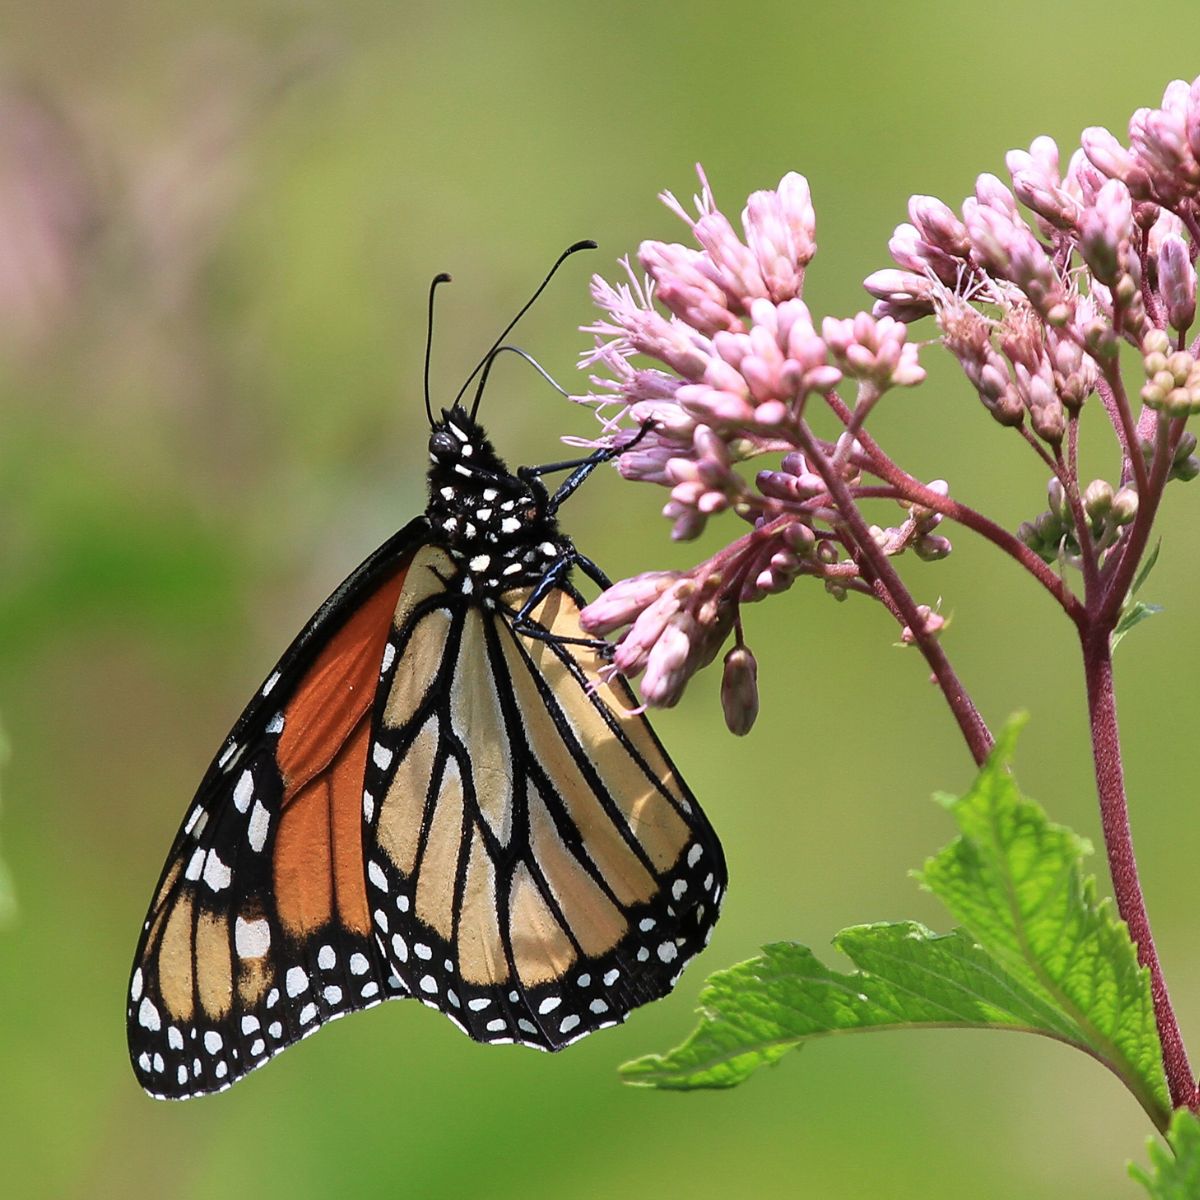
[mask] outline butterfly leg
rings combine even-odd
[[[523,467],[518,470],[519,477],[527,481],[558,471],[567,471],[571,472],[550,498],[547,508],[548,515],[554,516],[560,507],[581,485],[598,466],[617,458],[641,441],[652,426],[649,422],[644,424],[632,440],[624,445],[605,447],[582,459],[566,460],[534,467]]]
[[[577,565],[592,579],[601,582],[601,586],[608,586],[607,579],[595,564],[571,547],[549,566],[525,602],[512,618],[515,632],[543,641],[583,646],[606,658],[612,654],[612,645],[601,639],[574,638],[553,634],[530,619],[530,615],[552,589],[559,585],[571,567]]]

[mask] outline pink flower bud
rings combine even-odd
[[[721,688],[721,701],[726,724],[730,731],[738,736],[746,736],[755,722],[759,709],[759,699],[757,683],[757,662],[748,647],[741,645],[732,648],[725,656]]]
[[[864,281],[864,287],[868,293],[879,299],[918,305],[929,312],[933,311],[932,298],[933,286],[928,279],[913,272],[891,269],[883,269],[869,275]]]
[[[1103,186],[1096,198],[1095,205],[1082,213],[1079,222],[1080,252],[1099,281],[1111,286],[1117,282],[1127,264],[1133,232],[1132,199],[1128,188],[1117,179],[1112,179]]]
[[[748,245],[756,257],[760,273],[771,299],[778,302],[796,297],[802,292],[805,267],[815,253],[814,229],[815,219],[807,181],[800,174],[788,173],[775,191],[761,191],[752,194],[743,213],[743,225]]]
[[[645,667],[650,652],[671,620],[694,594],[696,589],[695,583],[684,576],[665,590],[638,613],[630,629],[614,651],[613,662],[622,673],[634,676]]]
[[[703,273],[704,256],[698,252],[676,244],[648,241],[639,247],[639,261],[657,285],[657,297],[672,313],[694,329],[708,335],[720,330],[738,328],[739,320],[729,309],[724,291]]]
[[[589,633],[603,636],[635,620],[641,612],[681,578],[680,572],[660,571],[644,573],[621,581],[609,588],[580,612],[580,626]]]
[[[980,206],[991,209],[1012,219],[1017,219],[1018,215],[1016,203],[1011,190],[999,179],[988,172],[977,177],[975,189],[975,196]]]
[[[768,296],[767,289],[754,253],[740,241],[728,219],[720,211],[712,210],[701,215],[692,225],[696,237],[712,264],[716,280],[725,291],[734,310],[745,310],[752,298]]]
[[[689,613],[680,611],[674,614],[667,622],[647,655],[644,674],[640,683],[640,691],[646,702],[657,707],[672,707],[681,696],[688,677],[687,665],[693,649],[693,635],[696,630],[695,618]]]
[[[1113,134],[1103,127],[1088,127],[1081,133],[1081,146],[1091,163],[1102,173],[1112,179],[1127,180],[1134,171],[1135,165],[1132,154],[1122,146]]]
[[[1200,76],[1189,86],[1185,119],[1185,132],[1193,157],[1200,161]]]
[[[908,207],[909,215],[921,239],[951,258],[965,258],[971,247],[965,226],[949,206],[935,197],[920,195],[911,196]]]
[[[1170,236],[1163,240],[1158,257],[1159,285],[1170,325],[1181,332],[1186,331],[1192,324],[1196,311],[1196,272],[1192,263],[1187,245],[1180,237]]]
[[[897,226],[888,244],[889,251],[898,266],[919,275],[932,274],[949,286],[953,285],[961,266],[961,258],[955,258],[922,238],[918,230],[910,223]]]
[[[1006,157],[1006,163],[1013,180],[1013,189],[1018,199],[1040,217],[1045,224],[1042,232],[1049,233],[1050,228],[1070,229],[1073,224],[1075,205],[1061,185],[1058,149],[1053,139],[1044,136],[1035,139],[1028,152],[1017,150],[1010,151]]]
[[[1075,205],[1076,210],[1092,206],[1100,189],[1108,178],[1094,166],[1083,150],[1079,149],[1073,153],[1063,184],[1063,191]]]
[[[755,422],[755,408],[744,395],[716,389],[703,384],[682,386],[677,394],[679,405],[696,420],[713,427],[734,429]]]

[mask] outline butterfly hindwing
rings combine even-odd
[[[586,640],[578,622],[578,598],[568,588],[553,588],[532,615],[530,632],[520,632],[513,618],[529,591],[513,592],[494,608],[444,586],[456,569],[445,551],[430,546],[416,555],[397,612],[380,682],[365,781],[366,858],[373,915],[397,974],[418,998],[440,1009],[478,1040],[558,1048],[668,992],[685,964],[705,943],[716,918],[726,876],[719,843],[619,678],[595,688],[598,663],[591,651],[563,639]]]
[[[241,717],[204,778],[172,848],[139,942],[129,993],[128,1028],[131,1058],[141,1085],[154,1095],[176,1099],[221,1089],[331,1018],[407,992],[378,950],[367,906],[361,855],[361,782],[369,740],[373,683],[412,550],[426,528],[416,521],[375,552],[331,597],[292,645]]]

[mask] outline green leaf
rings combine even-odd
[[[1162,606],[1134,600],[1123,609],[1111,636],[1111,647],[1114,651],[1129,631],[1147,619],[1163,611]]]
[[[1105,1064],[1127,1085],[1160,1128],[1165,1128],[1169,1111],[1147,974],[1137,963],[1135,950],[1109,902],[1096,903],[1094,880],[1084,878],[1079,861],[1090,845],[1068,830],[1049,823],[1039,807],[1021,796],[1008,769],[1018,724],[1005,730],[994,752],[965,797],[941,800],[958,823],[960,836],[925,865],[921,883],[942,900],[963,928],[942,936],[913,923],[866,925],[843,930],[834,941],[858,969],[852,973],[833,972],[803,946],[788,942],[765,947],[762,956],[712,976],[701,995],[702,1021],[685,1043],[666,1055],[644,1057],[621,1068],[631,1084],[681,1089],[732,1086],[806,1041],[831,1034],[902,1028],[961,1027],[1028,1031],[1072,1044]]]
[[[1162,606],[1138,601],[1134,599],[1143,586],[1157,563],[1161,546],[1161,540],[1147,556],[1131,588],[1129,596],[1115,627],[1111,639],[1111,649],[1115,649],[1129,631],[1145,620],[1163,611]]]
[[[1082,1047],[1106,1064],[1125,1082],[1160,1128],[1165,1128],[1169,1108],[1147,971],[1138,964],[1134,945],[1109,900],[1097,901],[1094,877],[1084,877],[1080,860],[1092,847],[1068,829],[1049,822],[1040,807],[1020,794],[1009,767],[1019,726],[1015,721],[1002,732],[996,747],[968,794],[949,805],[962,834],[926,864],[921,881],[998,961],[1062,1012],[1078,1028]]]
[[[1166,1136],[1173,1153],[1168,1153],[1156,1139],[1150,1139],[1148,1149],[1154,1175],[1134,1163],[1129,1166],[1129,1174],[1143,1185],[1153,1200],[1193,1200],[1200,1195],[1200,1122],[1194,1114],[1184,1108],[1174,1113]]]
[[[1142,565],[1131,588],[1131,595],[1136,596],[1150,575],[1157,563],[1161,548],[1161,539],[1147,556]]]
[[[840,932],[833,943],[861,969],[848,975],[827,969],[808,948],[790,942],[766,946],[762,956],[711,976],[702,994],[703,1021],[685,1044],[665,1056],[650,1056],[625,1065],[621,1073],[630,1083],[680,1089],[732,1086],[806,1040],[834,1034],[901,1028],[1003,1028],[1040,1032],[1067,1042],[1078,1036],[1076,1028],[1041,997],[1005,971],[962,930],[940,936],[914,922],[853,927]]]

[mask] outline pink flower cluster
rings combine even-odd
[[[743,639],[738,606],[786,589],[800,575],[816,576],[839,599],[850,589],[868,590],[859,566],[846,551],[826,481],[799,449],[798,433],[809,397],[829,398],[844,380],[856,387],[858,419],[891,387],[916,385],[925,376],[902,321],[860,313],[848,320],[825,320],[819,334],[802,296],[805,272],[816,250],[814,212],[806,179],[791,172],[772,190],[753,193],[743,210],[740,233],[717,207],[702,170],[694,217],[668,192],[661,199],[689,226],[698,248],[657,241],[644,241],[637,256],[645,277],[624,260],[625,279],[616,285],[596,276],[591,290],[604,316],[586,329],[596,342],[582,364],[593,369],[594,392],[578,399],[595,407],[605,428],[593,445],[632,445],[617,463],[623,477],[669,488],[665,509],[675,539],[694,539],[712,516],[730,509],[751,527],[750,532],[689,572],[655,572],[619,583],[583,612],[584,627],[600,636],[624,630],[613,660],[626,675],[642,674],[641,693],[650,705],[673,705],[694,672],[712,661],[732,631],[736,643],[725,659],[722,697],[729,728],[745,733],[757,711],[757,666]],[[950,546],[930,532],[938,517],[929,514],[919,531],[911,517],[878,536],[893,554],[913,546],[937,558]],[[861,481],[856,442],[849,432],[840,444],[823,446],[820,455],[849,487]],[[751,483],[737,468],[740,463],[767,452],[783,455],[778,469],[760,471]]]
[[[1169,327],[1177,332],[1176,353],[1187,353],[1189,362],[1153,363],[1146,403],[1161,403],[1175,413],[1194,411],[1192,364],[1181,339],[1196,318],[1196,249],[1200,242],[1200,82],[1175,81],[1166,89],[1161,108],[1139,110],[1130,121],[1128,150],[1105,128],[1086,129],[1064,175],[1057,145],[1048,136],[1035,139],[1028,151],[1014,150],[1006,156],[1011,187],[993,175],[982,175],[958,214],[934,197],[916,196],[909,203],[910,222],[898,226],[889,246],[898,268],[875,272],[865,283],[876,299],[875,314],[907,322],[935,314],[947,345],[988,410],[1002,425],[1028,425],[1051,448],[1062,442],[1071,416],[1098,387],[1110,393],[1116,385],[1118,344],[1124,339],[1148,354],[1162,352],[1144,342],[1151,332]]]

